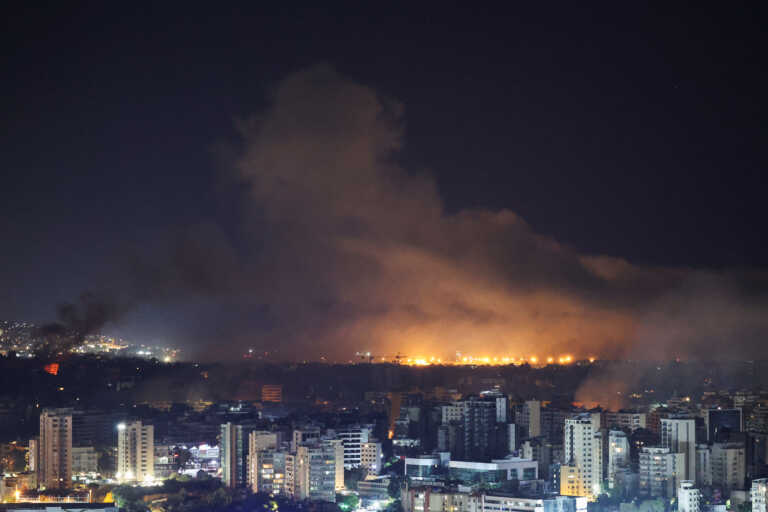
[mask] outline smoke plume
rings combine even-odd
[[[386,356],[396,353],[450,357],[457,351],[476,355],[608,357],[662,358],[676,357],[765,356],[762,340],[768,326],[765,273],[637,266],[624,259],[582,253],[536,231],[514,211],[471,209],[449,214],[444,207],[435,180],[429,174],[409,171],[397,163],[404,139],[404,106],[321,65],[292,74],[275,85],[263,112],[239,124],[242,138],[223,179],[244,189],[241,219],[236,228],[209,223],[172,235],[132,261],[136,294],[162,303],[193,295],[201,312],[182,335],[201,338],[200,345],[215,347],[215,357],[239,353],[247,346],[279,351],[289,357],[349,359],[359,349]],[[207,314],[215,327],[201,328],[197,322]],[[79,324],[83,317],[75,315],[71,324]]]

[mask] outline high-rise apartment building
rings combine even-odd
[[[373,425],[355,425],[341,428],[336,430],[336,438],[342,441],[344,452],[344,465],[345,469],[352,469],[361,466],[362,445],[368,442],[373,429]]]
[[[471,397],[463,402],[463,415],[464,457],[469,460],[483,461],[481,460],[489,460],[497,454],[497,426],[496,405],[495,401],[486,401],[475,397]]]
[[[683,453],[685,457],[685,466],[683,480],[695,480],[696,474],[696,450],[695,427],[695,420],[691,418],[661,418],[661,443],[662,447],[669,448],[672,453]]]
[[[246,452],[247,448],[242,426],[229,423],[220,425],[220,448],[219,452],[222,477],[222,481],[224,485],[231,488],[238,487],[246,483],[246,472],[247,466],[245,462]]]
[[[40,429],[37,468],[38,485],[47,488],[67,488],[71,486],[72,472],[72,409],[44,409],[40,416]]]
[[[286,494],[286,461],[287,453],[269,448],[255,452],[251,452],[249,455],[250,466],[248,475],[250,487],[254,493],[261,492],[265,493]]]
[[[732,490],[741,490],[745,489],[746,466],[746,452],[744,444],[732,442],[734,443],[714,443],[711,447],[711,484],[720,488],[728,496]]]
[[[154,479],[154,427],[150,425],[143,425],[141,421],[136,421],[125,423],[120,423],[117,427],[118,437],[117,470],[116,475],[119,482],[141,482]]]
[[[375,440],[369,440],[369,441],[361,445],[361,465],[365,470],[367,475],[371,476],[375,476],[380,473],[382,465],[382,448],[381,443]]]
[[[673,497],[680,482],[684,480],[685,468],[685,453],[673,453],[669,448],[659,447],[646,447],[642,448],[639,457],[639,475],[638,492],[641,497]]]
[[[603,468],[603,444],[602,435],[599,429],[599,414],[596,419],[592,414],[587,413],[565,420],[564,433],[564,462],[560,485],[560,494],[571,496],[596,497],[601,491]]]
[[[629,443],[627,436],[622,430],[610,430],[608,434],[608,463],[607,480],[609,488],[614,488],[616,481],[616,475],[624,468],[628,467],[630,462]]]
[[[338,481],[337,474],[337,465],[342,468],[342,483],[343,487],[343,462],[336,459],[339,454],[343,459],[343,448],[339,440],[325,440],[310,444],[306,444],[298,446],[295,453],[287,454],[286,459],[286,486],[287,494],[296,499],[302,500],[306,499],[330,502],[335,502],[335,496]]]

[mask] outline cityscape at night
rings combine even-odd
[[[0,286],[0,512],[768,512],[768,211],[765,206],[768,17],[762,4],[533,3],[504,5],[287,4],[72,1],[4,6],[0,138]]]

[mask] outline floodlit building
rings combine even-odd
[[[602,435],[599,429],[599,415],[585,413],[569,419],[565,420],[564,443],[564,463],[562,467],[560,483],[560,494],[567,496],[581,496],[593,499],[601,492],[603,469]]]
[[[238,487],[246,483],[246,472],[245,453],[247,448],[242,426],[229,423],[220,425],[220,463],[222,478],[224,485],[231,488]]]
[[[694,482],[686,480],[680,482],[677,490],[678,512],[700,512],[701,493],[699,489],[695,488]]]
[[[72,475],[72,409],[44,409],[40,416],[40,433],[39,440],[37,472],[38,485],[48,488],[70,488]]]
[[[625,432],[618,430],[611,430],[608,434],[608,464],[607,479],[609,488],[614,488],[616,481],[616,475],[621,469],[627,467],[630,461],[629,442]]]
[[[116,478],[121,482],[141,482],[154,479],[154,427],[150,425],[144,425],[139,421],[121,423],[117,425],[118,437],[118,446]]]

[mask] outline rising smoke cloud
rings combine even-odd
[[[396,162],[404,137],[404,106],[321,65],[289,75],[274,87],[267,109],[241,125],[242,147],[231,167],[230,177],[245,185],[248,194],[241,249],[235,250],[218,230],[207,233],[203,271],[192,271],[225,296],[234,296],[267,312],[269,328],[247,336],[263,347],[284,347],[296,357],[332,356],[343,359],[358,349],[384,355],[394,353],[451,355],[455,350],[477,354],[540,355],[566,353],[612,357],[662,358],[728,355],[757,357],[765,354],[760,345],[768,324],[764,273],[640,267],[618,258],[583,254],[535,231],[513,211],[465,210],[453,215],[445,211],[434,180],[427,174],[409,172]]]
[[[467,209],[454,214],[446,212],[434,179],[428,174],[411,172],[397,163],[403,145],[405,112],[402,105],[321,65],[291,74],[274,86],[265,111],[239,124],[242,139],[238,150],[230,154],[223,180],[246,191],[237,228],[208,223],[163,236],[161,243],[140,244],[130,262],[131,285],[137,300],[166,304],[182,298],[197,297],[215,328],[185,335],[196,339],[210,358],[235,356],[248,346],[279,351],[285,357],[347,360],[358,349],[382,355],[396,354],[450,356],[456,351],[482,355],[544,356],[570,353],[576,356],[627,357],[645,359],[680,357],[764,357],[762,342],[768,323],[767,276],[756,271],[721,271],[637,266],[623,259],[582,253],[538,232],[511,210]],[[234,310],[256,319],[248,329],[239,324],[227,330],[217,312]]]

